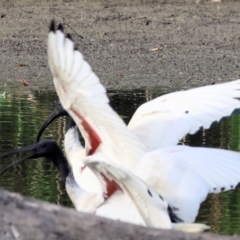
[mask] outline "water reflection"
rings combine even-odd
[[[14,94],[7,93],[5,99],[0,96],[0,130],[1,134],[0,145],[0,153],[4,152],[8,150],[30,144],[34,142],[38,131],[45,119],[55,106],[57,102],[57,95],[53,92],[46,92],[40,93],[36,91],[32,93]],[[6,189],[39,199],[67,206],[72,206],[61,181],[58,173],[52,163],[42,159],[38,160],[29,160],[7,172],[0,179],[0,185]],[[240,190],[224,193],[217,195],[210,195],[207,200],[202,205],[197,221],[206,223],[211,226],[211,232],[229,234],[240,234]],[[209,130],[203,130],[192,136],[187,136],[182,140],[183,144],[194,146],[204,146],[236,150],[240,149],[239,141],[240,137],[240,115],[234,115],[226,121],[216,124]],[[143,90],[119,92],[113,91],[109,92],[112,107],[121,115],[127,124],[131,117],[139,105],[160,95],[167,92],[167,89],[153,91]],[[65,131],[65,119],[59,119],[46,130],[43,138],[54,139],[60,145],[62,145],[64,131]],[[0,170],[12,160],[3,158],[0,162]]]

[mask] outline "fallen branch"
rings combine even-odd
[[[81,213],[71,209],[55,205],[32,199],[0,189],[0,240],[38,240],[42,239],[53,240],[59,240],[63,239],[72,240],[78,239],[91,240],[99,239],[97,240],[127,240],[134,239],[141,240],[146,239],[151,240],[164,239],[173,240],[171,239],[180,240],[188,239],[197,240],[211,240],[215,239],[230,240],[240,239],[237,237],[225,237],[208,234],[188,234],[181,232],[147,228],[143,227],[111,220],[95,216],[91,214]]]

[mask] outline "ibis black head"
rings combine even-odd
[[[47,127],[49,125],[56,119],[59,117],[65,116],[69,116],[68,114],[63,108],[60,102],[58,102],[57,105],[53,111],[47,118],[46,120],[40,129],[37,136],[37,142],[39,142],[41,136],[44,131]]]
[[[0,158],[6,157],[14,154],[21,153],[25,153],[30,154],[27,156],[19,159],[13,162],[6,167],[1,171],[0,170],[0,175],[1,175],[10,168],[28,159],[32,159],[42,157],[44,157],[48,160],[52,161],[59,171],[63,179],[64,180],[65,180],[69,173],[69,167],[67,161],[58,145],[54,141],[50,140],[44,140],[37,143],[17,149],[7,152],[1,155],[0,154]]]

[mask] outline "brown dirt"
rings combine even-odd
[[[71,34],[84,55],[107,88],[114,89],[122,89],[165,86],[177,89],[208,84],[239,78],[240,72],[239,54],[240,40],[240,3],[236,2],[220,3],[208,3],[198,4],[182,1],[173,0],[159,1],[126,1],[82,1],[78,2],[72,1],[27,1],[0,0],[0,48],[1,52],[0,65],[0,85],[6,83],[14,89],[18,89],[21,84],[18,79],[23,78],[31,85],[25,88],[34,87],[40,89],[53,88],[51,75],[49,71],[46,55],[46,40],[49,22],[54,17],[56,21],[66,23],[65,30]],[[24,63],[28,66],[20,66]]]

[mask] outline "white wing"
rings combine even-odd
[[[137,177],[132,174],[124,169],[120,167],[107,163],[95,161],[93,156],[91,161],[90,158],[85,162],[87,166],[91,168],[96,174],[100,173],[107,177],[111,181],[115,181],[120,187],[123,191],[125,195],[129,197],[141,216],[145,223],[145,226],[170,229],[172,228],[172,224],[169,217],[168,212],[168,205],[166,201],[160,196],[150,187]],[[128,215],[129,219],[132,217]],[[121,201],[118,202],[121,204]]]
[[[138,160],[142,157],[145,152],[145,146],[137,137],[129,131],[122,120],[109,105],[109,100],[106,94],[106,91],[93,71],[88,63],[84,60],[82,55],[78,50],[74,50],[74,44],[70,38],[65,38],[60,25],[59,30],[55,31],[53,22],[48,37],[48,53],[49,65],[54,78],[54,84],[61,103],[64,109],[67,110],[78,126],[85,140],[85,147],[88,155],[93,153],[103,141],[107,155],[112,161],[121,162],[127,167],[135,166]]]
[[[109,198],[101,205],[96,209],[95,213],[96,215],[114,220],[123,221],[121,222],[126,222],[139,225],[146,226],[146,224],[135,205],[128,196],[124,195],[122,191],[118,190]]]
[[[240,101],[236,98],[240,98],[240,80],[231,81],[231,82],[208,86],[182,91],[172,93],[161,96],[140,106],[135,113],[129,123],[128,128],[141,138],[149,151],[162,147],[175,145],[188,133],[193,134],[199,130],[202,127],[206,129],[210,127],[213,122],[221,120],[223,117],[231,115],[234,110],[240,108]]]
[[[117,219],[113,216],[116,212],[118,216],[126,221],[151,227],[168,229],[172,229],[179,230],[187,232],[200,232],[204,230],[210,228],[204,224],[200,224],[178,223],[172,224],[169,215],[169,208],[168,203],[164,200],[162,196],[136,176],[127,171],[120,167],[110,164],[102,162],[95,161],[90,158],[86,162],[87,166],[91,168],[97,174],[101,173],[109,179],[109,180],[114,181],[120,186],[123,191],[124,192],[118,191],[98,209],[100,209],[105,212],[103,215],[114,219]],[[131,201],[130,204],[126,199],[127,195]],[[138,210],[140,217],[134,211],[134,210]],[[99,214],[99,210],[95,211]],[[107,210],[108,214],[107,216],[106,213]],[[144,221],[143,223],[140,221]]]
[[[200,205],[206,198],[209,193],[217,193],[236,188],[240,180],[240,153],[226,150],[206,148],[181,146],[172,146],[157,150],[150,153],[146,154],[134,171],[134,173],[146,182],[164,197],[168,201],[169,205],[175,207],[174,212],[177,216],[185,222],[193,222],[197,216]]]

